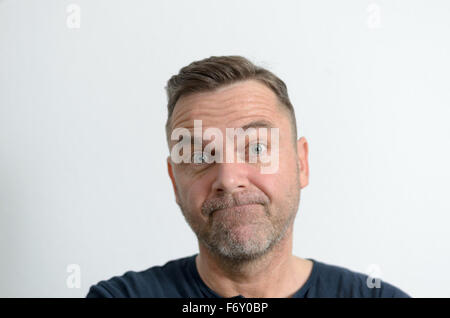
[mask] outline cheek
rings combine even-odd
[[[185,206],[189,208],[190,211],[200,211],[202,205],[208,195],[208,186],[204,179],[198,178],[200,179],[185,178],[186,182],[183,182],[180,188],[180,195],[182,199]]]
[[[252,176],[251,182],[258,188],[266,194],[272,202],[282,201],[288,192],[295,189],[292,188],[296,186],[296,174],[297,172],[295,159],[291,156],[285,158],[283,161],[281,156],[280,158],[279,167],[276,173],[268,174],[262,174],[256,171]]]
[[[251,176],[250,181],[254,186],[255,186],[267,196],[271,202],[276,199],[277,195],[276,194],[277,188],[279,187],[278,180],[278,174],[264,174],[256,173]]]

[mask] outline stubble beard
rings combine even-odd
[[[201,243],[208,248],[211,253],[227,262],[227,263],[236,265],[254,260],[259,258],[270,252],[286,235],[288,231],[293,224],[297,213],[300,197],[300,191],[298,187],[288,192],[285,199],[286,204],[281,210],[274,207],[272,208],[266,204],[257,206],[258,210],[264,209],[264,213],[261,211],[255,212],[254,219],[250,221],[250,216],[242,214],[245,224],[239,224],[239,220],[240,212],[232,211],[233,215],[210,215],[206,223],[199,220],[195,213],[190,212],[184,205],[179,205],[182,212],[187,222]],[[217,211],[213,213],[228,213]],[[251,235],[247,234],[249,230]]]

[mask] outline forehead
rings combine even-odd
[[[249,80],[228,85],[213,91],[196,93],[181,97],[178,101],[172,115],[172,129],[179,127],[191,128],[194,120],[202,120],[203,127],[238,127],[248,121],[257,119],[262,120],[266,120],[272,123],[276,127],[282,120],[282,108],[275,93],[266,85],[255,80]]]

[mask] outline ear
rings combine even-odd
[[[308,154],[308,144],[305,137],[301,137],[297,142],[297,153],[300,166],[299,168],[300,186],[302,190],[305,187],[309,184],[309,175]]]
[[[172,183],[173,189],[175,194],[175,198],[178,205],[179,205],[178,190],[177,192],[176,184],[173,172],[173,168],[171,158],[169,155],[167,158],[167,163],[168,173]]]

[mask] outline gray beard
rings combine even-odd
[[[265,216],[263,222],[258,222],[253,226],[258,226],[257,235],[245,241],[241,240],[236,236],[232,225],[214,220],[208,223],[208,227],[200,228],[190,216],[192,216],[181,205],[180,207],[187,222],[197,237],[199,241],[205,245],[210,252],[231,265],[237,265],[257,259],[263,256],[269,252],[285,237],[297,214],[298,205],[299,199],[295,200],[294,204],[289,205],[289,215],[281,214],[277,211],[271,212],[268,207],[264,204]]]

